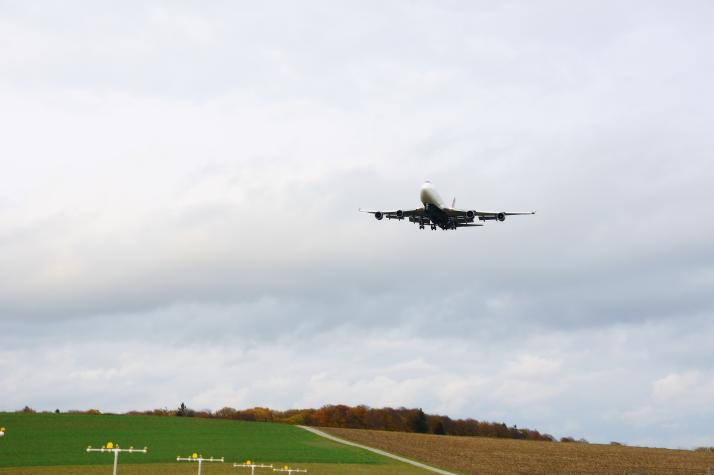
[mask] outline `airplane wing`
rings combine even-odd
[[[491,220],[504,221],[507,216],[524,215],[534,215],[536,211],[522,212],[500,212],[482,211],[478,211],[474,210],[473,215],[482,221]]]
[[[443,210],[447,215],[457,217],[485,217],[496,218],[500,215],[508,216],[515,215],[530,215],[535,214],[535,211],[523,212],[499,212],[485,211],[469,210],[465,210],[450,208],[443,208]]]
[[[379,220],[380,220],[386,217],[388,219],[401,219],[413,217],[424,217],[426,216],[424,208],[420,208],[416,209],[398,210],[381,211],[369,210],[365,210],[359,209],[360,212],[368,213],[373,215]]]
[[[532,215],[536,213],[535,211],[523,212],[500,212],[480,211],[474,211],[475,215],[481,217],[496,217],[500,214],[507,216],[518,215]]]

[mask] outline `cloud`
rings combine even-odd
[[[670,404],[677,404],[682,406],[693,412],[710,411],[709,402],[714,394],[714,385],[712,382],[711,375],[698,370],[690,370],[680,373],[671,373],[654,382],[652,386],[652,395],[655,400]]]

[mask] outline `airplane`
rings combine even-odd
[[[420,189],[420,199],[424,207],[410,210],[374,211],[358,209],[359,211],[371,214],[378,220],[385,218],[401,220],[406,219],[419,225],[419,229],[425,229],[426,224],[430,226],[431,230],[436,230],[438,226],[443,230],[455,230],[461,227],[472,227],[483,226],[483,224],[475,221],[505,221],[507,216],[520,215],[533,215],[536,211],[526,212],[498,212],[455,209],[455,197],[452,203],[451,207],[447,207],[431,182],[427,180]]]

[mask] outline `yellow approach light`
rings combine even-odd
[[[91,445],[87,447],[86,452],[112,452],[114,455],[113,471],[113,475],[117,474],[118,461],[118,457],[120,452],[136,453],[138,452],[145,453],[147,452],[146,446],[144,449],[135,449],[132,445],[127,449],[121,449],[119,444],[114,444],[110,441],[108,442],[100,448],[92,448]]]
[[[194,452],[191,457],[195,459],[198,458],[198,454]]]
[[[255,474],[255,468],[269,468],[274,470],[272,471],[277,471],[273,467],[273,465],[259,464],[257,462],[250,460],[246,460],[245,462],[240,464],[234,463],[233,466],[235,468],[251,468],[251,475]]]

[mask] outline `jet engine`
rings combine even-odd
[[[384,217],[382,212],[378,212],[374,213],[374,215],[377,220],[382,220],[383,218]]]
[[[496,215],[497,216],[497,220],[501,222],[505,221],[506,217],[506,215],[502,212],[501,212]]]
[[[403,219],[404,216],[404,212],[401,210],[397,210],[395,214],[396,215],[398,219]]]
[[[466,216],[471,220],[473,220],[475,216],[475,212],[470,210],[466,212]]]

